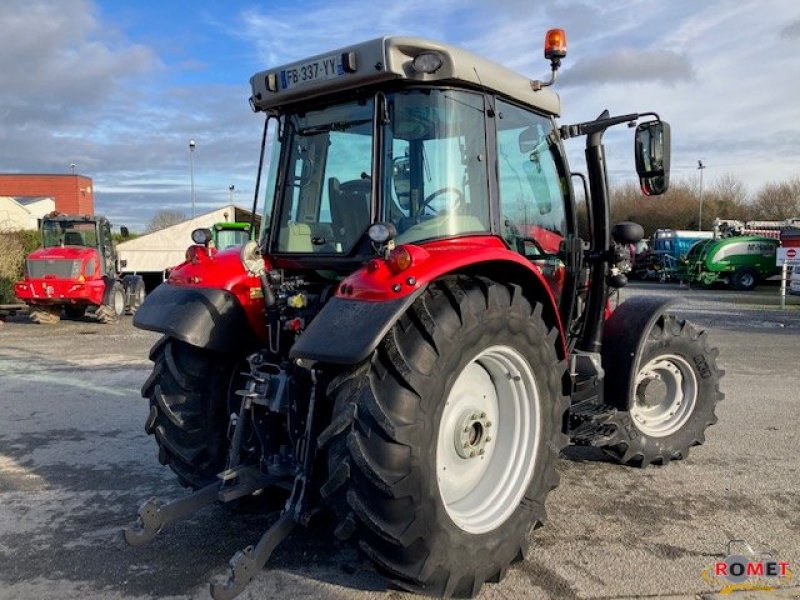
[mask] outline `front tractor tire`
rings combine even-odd
[[[530,531],[545,522],[545,497],[557,484],[556,457],[568,440],[562,429],[569,402],[561,395],[565,364],[557,358],[555,330],[549,329],[542,319],[542,306],[527,299],[519,287],[480,278],[457,277],[433,283],[391,329],[369,360],[332,379],[327,394],[335,403],[331,425],[321,434],[319,442],[328,452],[329,478],[320,491],[333,505],[340,519],[335,534],[342,539],[354,535],[369,558],[399,587],[440,596],[475,596],[485,581],[500,581],[513,561],[524,556]]]
[[[641,467],[687,458],[691,447],[704,443],[706,429],[717,422],[715,407],[724,397],[719,388],[719,382],[724,373],[716,364],[718,350],[709,346],[706,332],[695,329],[692,325],[671,315],[664,315],[656,321],[647,338],[632,386],[631,397],[616,400],[617,408],[629,412],[636,433],[629,441],[604,449],[614,459],[626,465]]]
[[[161,463],[170,467],[184,486],[197,489],[212,482],[225,465],[228,445],[227,438],[230,404],[235,394],[237,377],[242,367],[241,361],[164,336],[151,350],[150,357],[155,364],[152,372],[142,388],[142,395],[149,400],[149,413],[145,425],[146,432],[154,436],[158,446],[158,458]]]
[[[125,290],[121,283],[115,281],[106,291],[103,304],[96,309],[95,314],[98,321],[105,324],[118,323],[125,311],[126,301],[125,294]]]

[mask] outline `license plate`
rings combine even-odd
[[[317,60],[308,62],[298,66],[280,71],[281,89],[291,89],[305,84],[332,79],[344,75],[344,70],[341,56],[331,55]]]

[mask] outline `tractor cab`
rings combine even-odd
[[[377,242],[367,231],[375,222],[391,227],[394,244],[424,244],[442,240],[488,237],[528,258],[551,259],[554,269],[564,269],[564,256],[558,256],[562,240],[575,228],[570,187],[562,184],[569,176],[554,118],[561,108],[557,95],[548,90],[533,91],[528,79],[466,52],[417,39],[393,38],[374,40],[329,57],[320,57],[257,75],[251,80],[254,88],[253,107],[274,116],[273,173],[268,182],[264,253],[281,263],[316,265],[347,272],[374,256]]]
[[[43,248],[90,248],[96,250],[97,263],[103,276],[116,273],[116,250],[112,238],[110,222],[104,217],[76,216],[64,215],[48,215],[40,221],[40,233]]]
[[[220,222],[214,224],[211,229],[211,241],[217,250],[224,250],[229,248],[238,247],[243,245],[252,238],[251,227],[251,223],[241,222]]]

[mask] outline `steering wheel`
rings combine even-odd
[[[417,212],[417,216],[421,216],[427,208],[435,214],[438,214],[437,210],[430,206],[430,203],[439,196],[445,194],[452,194],[456,196],[455,211],[456,211],[464,205],[465,201],[463,193],[459,189],[452,187],[446,187],[436,190],[425,198]]]

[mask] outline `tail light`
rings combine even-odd
[[[391,270],[398,273],[407,269],[413,264],[413,259],[408,249],[401,245],[393,249],[389,254],[387,259],[387,263]]]

